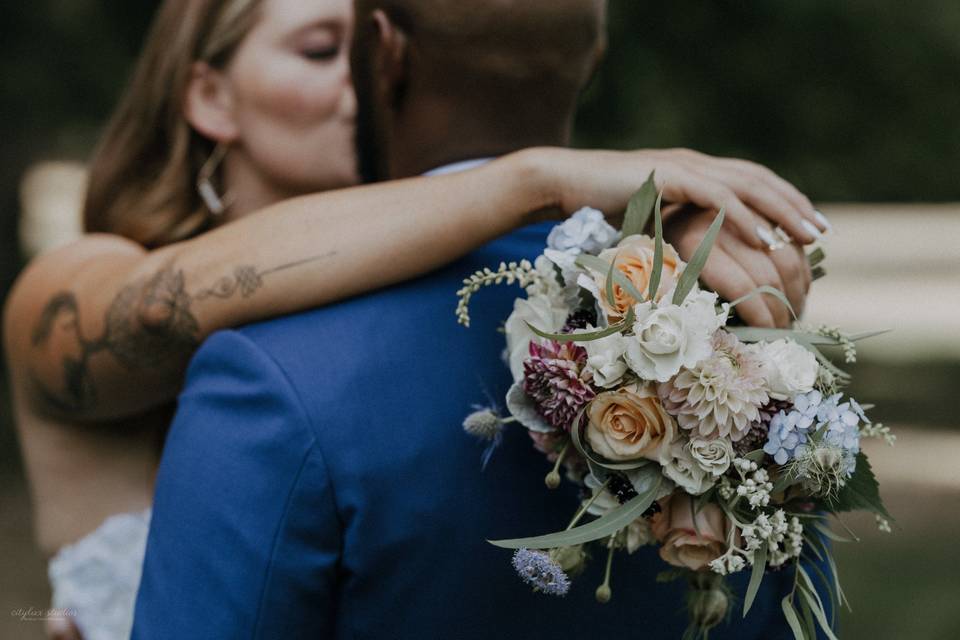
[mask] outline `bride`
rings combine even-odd
[[[805,197],[769,171],[744,161],[713,158],[689,151],[592,152],[537,148],[507,155],[483,166],[454,174],[358,187],[353,148],[355,97],[349,82],[348,53],[352,22],[350,0],[166,0],[160,9],[136,71],[92,161],[84,216],[89,236],[33,261],[20,277],[5,307],[4,332],[20,438],[31,487],[37,542],[48,556],[54,608],[72,608],[77,617],[49,621],[52,637],[120,638],[128,636],[149,519],[154,478],[173,405],[192,352],[213,331],[329,303],[426,273],[521,225],[567,216],[585,204],[620,213],[633,192],[653,169],[665,193],[667,236],[688,258],[718,208],[726,206],[730,220],[703,278],[728,299],[765,284],[783,289],[799,309],[810,281],[801,249],[827,227]],[[789,318],[777,304],[754,298],[739,309],[745,320],[761,326],[784,325]],[[794,237],[789,251],[769,251],[775,224]]]

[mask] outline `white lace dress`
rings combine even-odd
[[[149,508],[143,512],[118,514],[108,518],[94,531],[75,543],[63,547],[50,561],[48,573],[53,592],[53,609],[71,609],[74,621],[85,640],[126,640],[130,637],[135,601],[140,581],[151,512]]]

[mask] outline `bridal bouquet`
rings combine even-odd
[[[784,616],[797,639],[815,639],[818,624],[831,639],[835,637],[816,584],[822,584],[836,608],[845,600],[826,538],[842,540],[827,524],[838,513],[862,509],[875,512],[880,528],[890,530],[877,482],[859,443],[865,437],[895,438],[884,425],[872,423],[861,404],[841,391],[850,378],[823,355],[824,347],[840,347],[847,362],[855,360],[855,341],[877,334],[846,335],[833,328],[782,330],[735,326],[730,314],[736,306],[754,295],[773,295],[790,307],[779,290],[763,286],[743,299],[721,304],[716,294],[698,287],[698,279],[724,218],[722,210],[688,264],[663,240],[659,199],[651,177],[631,201],[620,233],[607,224],[599,210],[584,209],[550,232],[547,249],[533,262],[503,264],[465,279],[457,312],[460,323],[469,326],[468,306],[472,295],[488,284],[518,284],[527,291],[505,323],[506,353],[514,382],[506,397],[507,417],[485,408],[466,417],[465,431],[490,441],[485,461],[499,442],[504,425],[519,422],[553,467],[544,480],[549,489],[559,487],[561,468],[569,480],[582,486],[582,498],[566,531],[492,543],[514,551],[513,567],[538,592],[562,597],[587,560],[586,545],[600,545],[606,555],[606,578],[596,591],[598,601],[609,602],[611,564],[616,552],[633,553],[643,545],[656,545],[667,566],[657,581],[688,578],[689,638],[703,637],[726,617],[733,597],[723,577],[742,570],[752,572],[741,608],[745,617],[767,571],[791,570],[795,586],[781,602]],[[808,257],[818,277],[824,254],[818,249]],[[643,233],[652,222],[653,238]]]

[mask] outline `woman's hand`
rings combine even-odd
[[[755,249],[764,249],[776,244],[773,227],[780,226],[799,244],[810,244],[830,228],[826,219],[816,211],[810,201],[792,185],[764,167],[748,161],[713,157],[687,149],[643,150],[629,152],[593,151],[542,148],[529,151],[540,166],[555,182],[556,205],[567,215],[583,206],[591,206],[609,213],[622,213],[631,197],[653,171],[658,189],[663,191],[666,221],[668,205],[694,205],[701,209],[716,211],[724,207],[729,226],[736,229],[743,243]]]
[[[743,297],[760,286],[767,285],[783,291],[798,316],[802,312],[812,278],[808,262],[802,248],[791,242],[776,250],[759,250],[746,245],[736,233],[724,227],[720,232],[701,275],[701,280],[724,299],[730,301]],[[665,240],[673,245],[684,260],[689,260],[702,240],[714,218],[713,212],[688,206],[673,210],[664,225]],[[768,327],[788,327],[793,318],[786,306],[775,297],[766,294],[756,296],[738,305],[736,311],[744,321],[753,326]]]

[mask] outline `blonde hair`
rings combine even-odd
[[[84,226],[87,231],[119,234],[148,247],[156,247],[188,238],[204,230],[211,218],[196,189],[196,179],[200,169],[213,150],[214,144],[193,130],[182,112],[194,62],[202,61],[219,68],[227,64],[238,46],[254,26],[262,0],[165,0],[154,20],[133,76],[93,156],[84,211]]]

